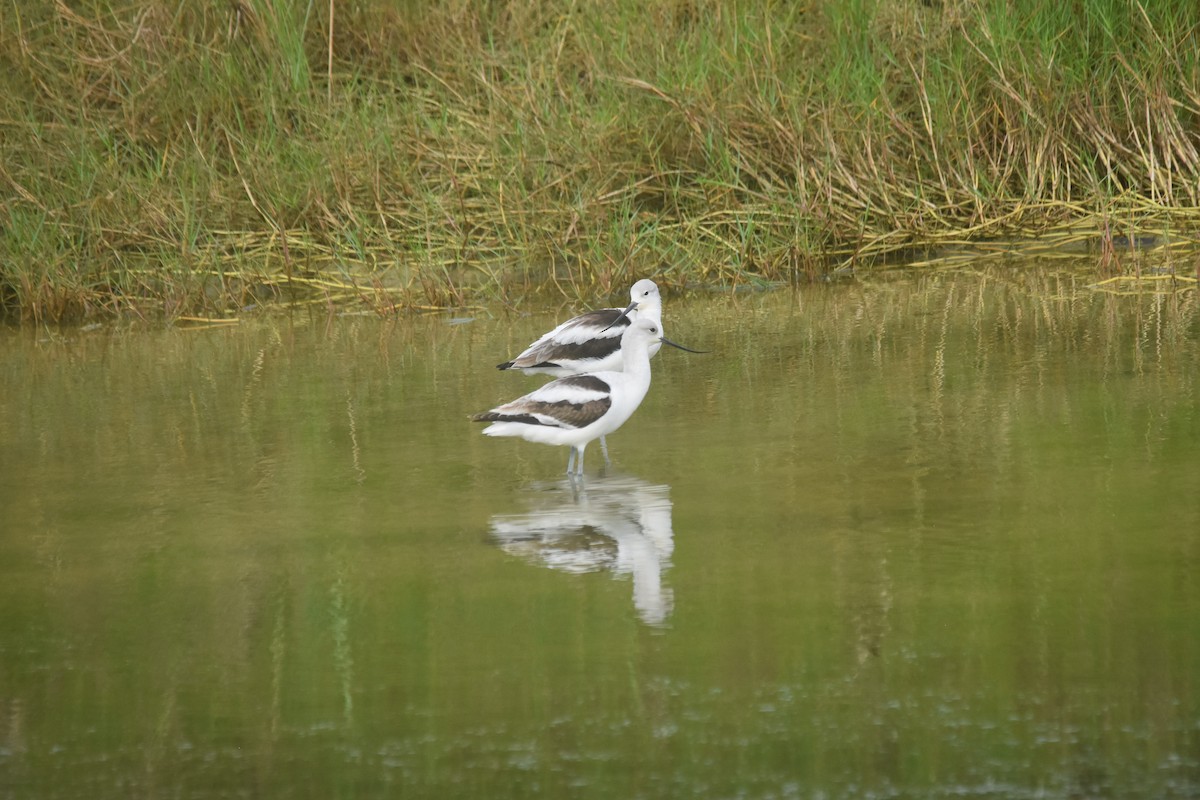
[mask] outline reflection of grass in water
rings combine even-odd
[[[1103,762],[1094,752],[1120,749],[1126,722],[1141,735],[1145,710],[1124,700],[1131,685],[1147,699],[1169,695],[1177,684],[1137,647],[1108,649],[1103,642],[1146,634],[1166,650],[1197,597],[1194,580],[1180,578],[1195,562],[1196,503],[1187,501],[1194,464],[1196,341],[1200,299],[1195,291],[1119,298],[1090,289],[1095,273],[1045,261],[882,275],[845,286],[806,289],[790,300],[778,295],[744,297],[728,314],[705,307],[703,329],[720,331],[725,354],[699,370],[676,368],[658,391],[695,399],[685,420],[667,430],[664,440],[712,427],[680,449],[674,468],[677,509],[716,508],[737,498],[737,523],[779,530],[776,559],[794,566],[789,571],[765,568],[762,558],[739,557],[736,537],[692,531],[676,576],[720,562],[727,580],[712,588],[710,625],[727,641],[778,624],[778,635],[745,640],[779,647],[741,665],[760,687],[802,642],[831,641],[822,630],[799,636],[770,598],[796,596],[829,605],[828,625],[842,628],[843,668],[808,696],[771,698],[773,711],[805,722],[832,709],[858,709],[884,731],[907,730],[902,759],[885,760],[871,735],[862,782],[899,775],[918,784],[937,777],[919,771],[934,763],[942,770],[968,753],[1019,751],[1045,775],[1070,762],[1063,776],[1086,786],[1105,785],[1082,771],[1098,763],[1108,780],[1126,780],[1137,749]],[[1163,577],[1135,586],[1148,531],[1156,531]],[[1174,733],[1150,745],[1168,752],[1188,725],[1186,716],[1171,718],[1173,699],[1149,700]],[[740,465],[738,491],[725,494],[704,461]],[[1090,668],[1093,684],[1075,689],[1062,676]],[[1183,648],[1175,668],[1194,673],[1196,649]],[[1005,737],[969,729],[993,714]],[[746,455],[752,442],[771,442],[761,455]],[[938,736],[938,726],[961,725],[955,736]],[[1099,707],[1115,720],[1088,724]],[[1063,737],[1048,748],[1034,741],[1046,735]],[[759,604],[736,595],[752,585]]]
[[[670,578],[681,600],[669,637],[630,625],[626,588],[528,569],[488,547],[482,530],[493,513],[523,510],[509,488],[489,489],[493,459],[462,419],[494,375],[491,336],[540,333],[542,319],[450,327],[427,320],[270,320],[206,332],[125,333],[107,328],[61,342],[15,336],[4,405],[29,423],[5,429],[15,485],[5,509],[15,531],[6,548],[11,704],[22,703],[32,755],[14,761],[37,795],[110,785],[144,773],[148,737],[171,725],[153,766],[163,792],[197,787],[332,796],[342,787],[383,781],[427,795],[528,796],[530,759],[540,760],[548,787],[590,777],[596,796],[629,796],[667,775],[694,779],[698,795],[768,794],[800,768],[815,790],[993,789],[992,776],[1024,786],[1103,785],[1084,771],[1104,765],[1116,785],[1193,786],[1191,766],[1172,761],[1195,721],[1174,698],[1195,696],[1195,543],[1194,477],[1197,292],[1127,298],[1092,292],[1093,272],[1061,261],[878,273],[855,283],[673,302],[672,328],[718,351],[701,361],[656,357],[656,387],[619,451],[625,465],[670,482],[680,540]],[[1147,498],[1160,509],[1120,538],[1110,516]],[[978,498],[993,512],[955,521],[946,502],[960,494]],[[100,724],[100,740],[50,759],[47,748]],[[1145,557],[1163,558],[1161,581],[1135,571]],[[1048,527],[1039,504],[1079,512]],[[541,478],[562,468],[556,458],[534,459]],[[1007,516],[1017,533],[990,536]]]
[[[330,589],[331,597],[331,617],[335,667],[341,692],[343,722],[348,726],[353,723],[353,693],[354,664],[349,634],[349,617],[345,592],[343,569],[339,573]]]
[[[680,309],[673,313],[675,331],[705,331],[688,337],[719,354],[698,371],[664,362],[659,371],[673,369],[660,391],[695,404],[694,419],[742,420],[745,439],[788,443],[765,468],[797,472],[795,491],[802,491],[804,470],[794,467],[816,457],[821,464],[841,465],[850,476],[866,466],[845,457],[832,442],[810,442],[796,435],[835,409],[878,440],[872,447],[871,473],[908,474],[919,463],[943,470],[947,437],[961,445],[954,457],[968,465],[976,453],[1009,460],[1021,449],[1039,450],[1036,440],[1013,441],[1020,430],[1037,438],[1045,434],[1042,424],[1085,436],[1084,430],[1121,442],[1138,431],[1147,436],[1147,453],[1171,450],[1187,439],[1194,331],[1200,316],[1200,292],[1150,292],[1145,287],[1171,282],[1170,276],[1141,281],[1141,291],[1130,297],[1112,294],[1132,281],[1097,283],[1084,259],[1066,259],[1008,263],[964,261],[948,268],[882,273],[850,285],[808,289],[789,297],[749,295],[703,310],[702,320]],[[901,481],[889,481],[884,490],[899,493],[895,502],[916,504]],[[1135,425],[1122,407],[1157,409]],[[726,457],[737,458],[736,424],[722,423],[733,449]],[[1012,465],[997,463],[995,475],[1014,475]],[[674,435],[692,435],[693,425],[683,422]],[[795,387],[795,391],[778,391],[779,384]]]
[[[545,284],[578,299],[617,291],[653,271],[672,283],[802,280],[922,241],[1039,231],[1066,222],[1082,222],[1099,234],[1196,223],[1200,177],[1199,7],[1193,2],[976,3],[838,2],[726,6],[709,2],[488,5],[437,3],[398,10],[390,3],[287,5],[266,0],[182,11],[157,2],[120,6],[100,0],[83,13],[58,4],[3,6],[3,86],[5,237],[0,242],[0,301],[35,319],[124,310],[220,315],[265,301],[363,304],[380,311],[498,298],[509,302]]]

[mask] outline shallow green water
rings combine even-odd
[[[565,482],[566,450],[483,437],[467,415],[529,390],[539,381],[492,370],[570,309],[551,309],[527,318],[384,320],[303,317],[200,330],[7,331],[0,343],[0,796],[16,798],[191,797],[775,798],[908,797],[1200,797],[1200,316],[1196,292],[1127,298],[1084,290],[1068,275],[1013,271],[877,277],[862,283],[756,295],[666,298],[667,335],[713,354],[660,353],[649,399],[610,443],[615,465],[602,477],[598,447],[591,448],[583,487]]]

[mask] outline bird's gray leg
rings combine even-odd
[[[599,440],[606,466],[611,466],[611,462],[609,458],[605,437],[601,436]]]
[[[576,448],[572,446],[570,449],[570,453],[566,472],[568,475],[572,473],[575,462],[576,456]]]
[[[579,446],[577,449],[578,455],[575,472],[576,476],[582,477],[583,473],[583,467],[584,451],[586,447],[586,444]]]

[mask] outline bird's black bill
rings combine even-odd
[[[636,308],[638,304],[635,301],[622,311],[614,321],[604,328],[601,332],[606,331],[614,326],[619,324],[624,319],[628,324],[630,320],[627,315]]]
[[[712,352],[710,351],[705,351],[695,350],[684,346],[664,338],[659,338],[662,343],[669,345],[686,352],[697,354],[704,354]]]

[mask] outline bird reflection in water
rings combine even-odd
[[[491,535],[503,550],[533,563],[575,574],[608,570],[619,576],[632,575],[633,603],[640,620],[651,625],[663,624],[673,609],[672,589],[663,585],[662,574],[669,566],[673,549],[672,506],[667,485],[655,485],[631,476],[603,476],[583,484],[567,479],[552,483],[534,484],[528,498],[534,508],[526,513],[494,516],[491,521]]]

